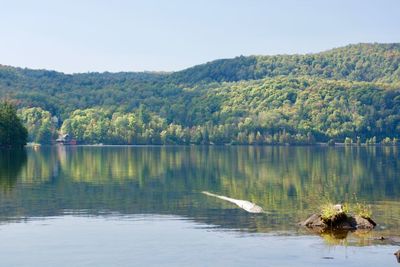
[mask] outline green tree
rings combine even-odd
[[[26,129],[17,115],[16,109],[11,103],[7,102],[2,102],[4,103],[0,103],[0,146],[22,147],[26,144],[27,140],[27,131]]]
[[[346,146],[349,146],[353,144],[353,140],[351,138],[347,137],[346,136],[344,143]]]
[[[50,112],[46,111],[39,107],[35,107],[31,108],[25,108],[18,110],[18,115],[21,119],[24,125],[28,131],[28,142],[35,142],[43,144],[50,144],[52,139],[56,136],[56,130],[57,126],[52,117]]]

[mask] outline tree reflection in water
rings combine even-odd
[[[351,201],[354,193],[362,201],[372,204],[375,219],[381,225],[393,232],[400,230],[400,218],[395,214],[400,214],[400,182],[397,176],[400,171],[399,151],[396,147],[254,147],[126,147],[106,147],[43,147],[38,151],[28,149],[26,159],[12,160],[4,156],[0,158],[2,173],[11,173],[1,177],[15,177],[11,186],[16,193],[0,197],[0,208],[10,204],[13,208],[2,209],[1,218],[60,215],[66,211],[93,214],[102,214],[110,212],[124,214],[169,214],[178,215],[228,229],[239,229],[251,232],[297,231],[296,223],[307,217],[317,209],[323,200],[335,202]],[[201,191],[208,191],[238,199],[246,199],[261,206],[268,214],[259,215],[247,213],[229,204],[203,195]]]

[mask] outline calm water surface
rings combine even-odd
[[[400,246],[400,168],[399,149],[395,147],[374,148],[280,147],[42,147],[37,150],[28,148],[24,151],[0,151],[0,266],[188,266],[338,266],[399,266],[393,254]],[[377,228],[370,233],[351,233],[339,236],[331,234],[317,235],[297,226],[298,222],[308,217],[324,202],[354,202],[356,197],[357,201],[371,204],[374,219],[378,222]],[[250,214],[225,201],[204,195],[202,190],[256,203],[265,210],[267,214]],[[391,240],[377,241],[379,236],[391,237]]]

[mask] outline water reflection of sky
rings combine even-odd
[[[257,233],[252,234],[234,231],[221,231],[209,225],[196,222],[175,216],[138,215],[121,217],[107,216],[75,216],[67,215],[60,217],[49,217],[42,219],[35,219],[22,223],[11,223],[0,226],[0,254],[3,266],[279,266],[399,266],[393,254],[396,247],[387,245],[377,246],[357,247],[327,243],[317,236],[301,235],[292,236]]]

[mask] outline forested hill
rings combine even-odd
[[[391,82],[400,80],[400,43],[393,44],[363,44],[351,45],[341,48],[333,49],[322,53],[302,55],[253,56],[247,57],[242,56],[231,59],[223,59],[214,61],[178,72],[171,75],[172,81],[178,81],[184,83],[192,83],[218,81],[216,82],[227,81],[253,80],[284,75],[294,76],[303,75],[332,79],[342,79],[354,81],[378,81]]]
[[[345,139],[362,142],[396,142],[400,132],[400,44],[356,44],[315,54],[297,55],[253,56],[218,60],[177,72],[169,73],[143,72],[65,74],[53,71],[24,69],[0,65],[0,97],[14,101],[18,105],[20,116],[28,128],[30,141],[47,143],[61,132],[68,133],[82,143],[141,144],[250,144],[305,143],[333,140],[341,142]]]
[[[13,83],[19,84],[22,90],[30,84],[33,90],[40,83],[44,83],[48,86],[65,86],[76,87],[89,85],[100,87],[127,82],[148,82],[167,81],[173,83],[193,84],[203,82],[231,82],[245,80],[253,80],[284,75],[295,76],[303,75],[332,79],[342,79],[354,81],[372,81],[391,82],[400,81],[400,43],[384,44],[367,44],[350,45],[315,54],[297,55],[253,56],[241,56],[231,59],[220,59],[173,73],[142,72],[137,73],[131,72],[109,73],[85,73],[69,75],[53,71],[24,69],[0,65],[0,81],[2,85]]]

